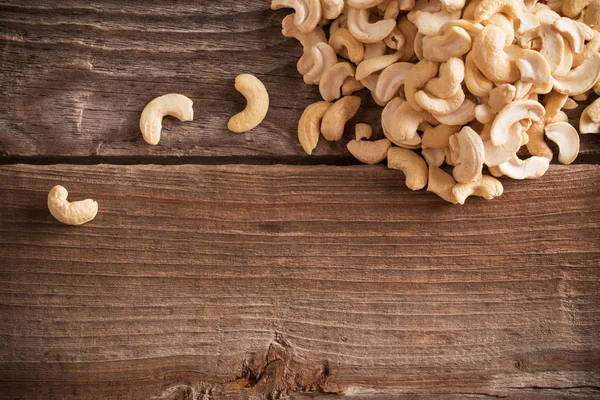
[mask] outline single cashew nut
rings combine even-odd
[[[556,143],[559,148],[559,154],[558,159],[561,164],[571,164],[576,158],[579,152],[580,141],[578,133],[573,126],[566,122],[557,122],[545,126],[546,137]]]
[[[361,101],[359,97],[353,96],[344,96],[325,111],[321,125],[321,132],[324,138],[329,141],[337,141],[341,139],[343,135],[345,125],[356,113],[360,107]]]
[[[307,155],[311,155],[318,142],[320,131],[321,122],[326,111],[331,107],[332,103],[324,101],[319,101],[308,106],[304,111],[298,123],[298,135],[299,141]]]
[[[600,53],[595,53],[587,59],[579,66],[571,70],[564,77],[554,77],[554,89],[559,92],[572,96],[581,94],[594,87],[594,85],[600,77]]]
[[[415,95],[415,100],[420,107],[436,115],[447,115],[452,113],[457,110],[463,103],[465,99],[465,95],[462,89],[461,89],[449,98],[438,98],[429,94],[423,90],[418,91]]]
[[[337,63],[338,59],[336,54],[332,47],[326,43],[318,43],[311,49],[311,54],[313,62],[313,66],[304,76],[304,82],[307,84],[318,84],[323,74],[330,68]]]
[[[479,22],[487,20],[497,13],[503,13],[508,15],[515,19],[519,19],[522,15],[524,11],[524,6],[518,0],[482,0],[476,7],[474,13],[474,18],[475,22]]]
[[[420,190],[426,186],[428,178],[428,167],[425,161],[418,154],[411,150],[399,147],[391,147],[388,151],[388,168],[402,171],[406,177],[405,185],[412,190]]]
[[[383,41],[393,30],[396,25],[396,21],[393,19],[386,19],[378,21],[374,23],[369,23],[369,10],[365,8],[361,9],[352,7],[349,7],[348,16],[348,28],[355,38],[364,43],[371,43]]]
[[[439,76],[428,81],[425,86],[425,90],[432,95],[439,98],[449,98],[453,96],[461,90],[461,85],[464,80],[465,74],[465,65],[462,59],[454,57],[441,64],[439,68]]]
[[[500,181],[492,177],[483,174],[482,179],[468,183],[457,183],[452,189],[452,193],[460,205],[464,204],[467,198],[471,196],[477,196],[482,197],[488,200],[498,197],[503,194],[503,186]]]
[[[485,164],[488,166],[496,166],[509,160],[512,155],[518,151],[522,143],[523,135],[527,129],[519,122],[509,127],[509,130],[506,142],[499,146],[494,146],[489,139],[484,140],[485,158]]]
[[[396,52],[396,53],[363,60],[363,61],[358,64],[355,75],[355,78],[360,81],[364,79],[368,76],[374,73],[382,70],[394,63],[400,58],[402,52]]]
[[[435,127],[427,127],[424,131],[422,138],[422,148],[443,148],[449,145],[449,138],[456,133],[460,131],[461,127],[460,125],[448,125],[442,124]]]
[[[357,123],[355,126],[355,135],[356,141],[359,141],[363,139],[370,139],[373,133],[373,130],[371,126],[367,124],[363,123]]]
[[[325,101],[332,101],[341,97],[341,89],[344,82],[348,77],[354,77],[355,72],[354,68],[350,63],[344,62],[338,62],[326,71],[321,78],[319,85],[319,90],[322,97]]]
[[[263,121],[267,114],[269,106],[269,95],[264,85],[259,79],[252,75],[248,74],[241,74],[236,77],[235,82],[235,88],[247,99],[247,105],[244,110],[230,118],[228,125],[228,129],[233,132],[240,133],[248,131],[256,127]]]
[[[445,172],[437,166],[429,164],[429,170],[427,191],[434,193],[444,200],[453,204],[457,204],[458,201],[453,193],[453,188],[456,184],[455,180],[452,176]]]
[[[516,60],[516,64],[519,69],[521,76],[520,82],[533,84],[535,93],[547,93],[552,90],[553,82],[549,65],[545,58],[537,51],[526,49],[522,49],[518,54],[518,59]]]
[[[473,60],[478,69],[490,80],[497,83],[512,83],[518,80],[520,76],[519,70],[512,58],[505,50],[505,34],[503,30],[494,25],[487,25],[473,41],[473,48],[471,54],[473,54]]]
[[[337,18],[343,12],[344,8],[344,0],[321,0],[322,14],[323,17],[329,20],[333,20]]]
[[[143,138],[148,144],[155,145],[159,143],[161,134],[163,117],[167,115],[175,117],[182,121],[189,121],[193,120],[193,102],[188,98],[180,94],[168,94],[156,98],[146,105],[140,117],[140,128]]]
[[[456,134],[450,137],[449,142],[450,153],[457,153],[458,157],[453,160],[455,166],[453,170],[453,176],[456,181],[462,183],[468,183],[480,179],[485,158],[484,144],[479,134],[469,127],[465,126]]]
[[[377,82],[375,90],[376,96],[384,102],[389,102],[390,100],[398,95],[400,88],[404,83],[407,78],[409,73],[413,67],[413,64],[406,62],[398,62],[400,63],[395,63],[385,68],[381,73]]]
[[[518,155],[514,154],[507,162],[501,164],[496,167],[490,167],[490,172],[492,172],[492,168],[497,168],[500,173],[514,179],[520,180],[525,179],[534,179],[540,177],[545,174],[549,166],[550,161],[544,157],[533,156],[525,160],[518,159]]]
[[[506,105],[510,104],[515,98],[516,94],[516,89],[513,85],[507,84],[501,84],[496,87],[490,91],[489,95],[488,104],[494,111],[498,112],[503,109]]]
[[[467,98],[457,110],[451,113],[446,115],[436,114],[432,113],[432,115],[439,123],[449,125],[463,125],[475,119],[475,112],[476,104],[472,99]]]
[[[417,27],[419,33],[428,36],[437,35],[443,25],[449,21],[459,19],[460,17],[460,11],[449,11],[442,8],[440,11],[431,12],[414,9],[409,12],[407,16],[409,20]]]
[[[283,8],[293,8],[295,12],[294,22],[300,31],[306,33],[315,29],[321,20],[322,14],[322,9],[320,0],[272,0],[271,5],[271,10],[277,10]]]
[[[422,155],[429,166],[433,165],[439,167],[444,163],[445,157],[444,148],[423,148],[422,151]]]
[[[419,125],[426,120],[423,114],[413,109],[408,102],[401,102],[391,114],[391,118],[386,118],[387,116],[382,114],[382,125],[384,133],[389,140],[396,145],[401,146],[416,136],[418,136],[417,131]],[[393,106],[392,101],[385,107],[391,109]]]
[[[579,128],[581,134],[591,134],[596,133],[596,134],[600,133],[600,122],[595,122],[590,118],[588,112],[587,108],[583,110],[583,111],[580,117]]]
[[[492,124],[490,135],[491,141],[494,146],[499,146],[505,143],[508,139],[508,132],[510,127],[514,124],[524,119],[529,119],[535,122],[541,119],[545,113],[544,107],[536,101],[532,100],[516,100],[503,108],[497,115]]]
[[[388,150],[392,145],[388,139],[381,139],[376,141],[356,140],[352,140],[347,143],[347,150],[357,159],[366,164],[377,164],[386,158]]]
[[[427,36],[423,38],[422,47],[422,55],[424,59],[440,62],[447,61],[451,58],[456,57],[461,57],[471,49],[472,42],[471,37],[466,30],[458,26],[452,26],[447,32],[434,36]]]
[[[491,81],[481,73],[481,72],[475,64],[473,60],[473,52],[469,52],[466,57],[465,62],[465,72],[464,81],[466,85],[468,90],[474,95],[480,97],[487,97],[494,86],[492,81]]]
[[[48,208],[53,217],[64,224],[71,225],[82,225],[94,219],[98,211],[98,203],[92,199],[88,199],[80,201],[69,202],[67,199],[68,195],[68,191],[62,186],[56,184],[50,191],[48,195]]]
[[[363,60],[364,56],[364,46],[361,42],[354,38],[348,29],[342,28],[331,34],[329,39],[329,43],[332,48],[339,54],[345,48],[347,52],[348,57],[353,63],[358,64]]]

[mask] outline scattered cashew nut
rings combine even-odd
[[[94,219],[98,211],[98,203],[92,199],[88,199],[80,201],[69,202],[67,199],[68,195],[68,191],[62,186],[56,184],[50,191],[48,195],[48,208],[53,217],[64,224],[71,225],[82,225]]]

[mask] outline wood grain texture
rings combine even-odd
[[[171,157],[230,157],[275,158],[288,162],[321,162],[318,158],[307,157],[298,142],[296,132],[297,123],[304,108],[320,98],[316,87],[305,85],[294,67],[301,53],[301,46],[293,39],[286,39],[281,34],[281,21],[288,11],[270,11],[269,0],[172,1],[74,0],[39,0],[25,2],[21,0],[0,0],[0,110],[0,155],[22,162],[29,162],[29,157],[96,157],[111,162],[121,157],[131,160]],[[142,140],[138,127],[141,110],[154,97],[171,92],[183,93],[194,101],[195,121],[188,123],[179,123],[170,118],[165,119],[164,133],[158,147],[149,146]],[[271,107],[264,123],[249,133],[233,134],[226,130],[227,120],[245,106],[245,100],[234,88],[234,76],[246,72],[256,74],[265,84],[270,94]],[[363,90],[363,107],[346,129],[352,133],[355,121],[372,123],[380,135],[380,109]],[[596,135],[582,136],[581,154],[576,163],[599,163],[600,138]],[[324,157],[341,156],[351,159],[344,145],[351,136],[348,132],[345,140],[333,144],[322,139],[313,154]],[[573,124],[578,125],[580,109],[570,113]]]
[[[554,166],[542,179],[526,182],[505,181],[505,195],[491,202],[471,198],[464,207],[447,205],[430,193],[407,191],[401,173],[378,166],[335,167],[303,166],[39,166],[13,165],[0,168],[0,399],[253,399],[274,398],[321,399],[453,399],[503,397],[518,399],[597,398],[600,394],[600,191],[600,165]],[[53,220],[46,208],[47,191],[58,182],[69,188],[72,200],[90,197],[100,202],[98,218],[83,227],[67,227]]]

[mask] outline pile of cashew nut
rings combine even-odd
[[[574,109],[593,92],[600,94],[600,0],[392,0],[272,0],[271,9],[293,8],[295,12],[282,19],[282,34],[299,40],[304,51],[296,66],[307,84],[317,85],[323,100],[307,106],[299,121],[298,138],[305,152],[311,155],[321,135],[328,141],[341,140],[346,124],[358,111],[362,100],[352,94],[364,88],[370,91],[374,101],[382,107],[381,124],[385,138],[370,141],[374,129],[362,123],[356,124],[356,138],[347,144],[348,151],[361,162],[375,164],[387,159],[388,168],[402,170],[406,177],[406,186],[413,190],[426,188],[452,204],[463,204],[470,195],[490,199],[502,195],[503,185],[494,177],[506,176],[513,179],[534,179],[545,174],[554,155],[545,138],[557,144],[559,163],[571,164],[579,153],[579,135],[561,109]],[[580,134],[600,133],[600,98],[582,112],[579,126]],[[518,154],[525,145],[530,156],[522,160]],[[453,168],[451,175],[441,168],[444,163]],[[492,176],[484,175],[484,166]]]

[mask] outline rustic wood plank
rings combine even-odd
[[[332,167],[306,166],[0,166],[0,398],[15,399],[198,399],[285,397],[333,399],[341,397],[375,399],[508,397],[518,399],[591,398],[600,396],[600,191],[600,165],[554,166],[542,179],[525,182],[505,181],[505,195],[491,202],[471,198],[464,207],[448,205],[427,192],[411,192],[403,187],[401,173],[378,166]],[[56,182],[66,185],[74,199],[90,196],[100,202],[100,213],[93,222],[82,227],[62,226],[46,211],[46,193]]]
[[[295,132],[298,119],[306,106],[319,99],[318,88],[304,84],[294,65],[302,51],[296,40],[284,38],[280,32],[281,21],[287,11],[271,12],[268,0],[202,2],[194,0],[173,2],[168,0],[152,1],[93,0],[43,1],[0,0],[0,116],[0,154],[10,161],[30,162],[25,157],[125,157],[129,159],[175,157],[307,157],[298,143]],[[195,101],[195,121],[183,124],[166,118],[163,137],[158,147],[146,145],[139,134],[138,120],[144,105],[154,97],[169,92],[182,92]],[[271,107],[265,123],[247,134],[232,134],[225,129],[228,118],[244,107],[244,99],[233,87],[234,76],[244,72],[254,73],[263,80],[271,96]],[[350,133],[356,120],[379,126],[380,109],[366,93],[362,93],[363,108],[346,129]],[[600,163],[600,138],[595,135],[584,136],[578,163]],[[318,156],[348,156],[344,141],[331,143],[321,140],[314,154]],[[576,125],[580,110],[570,114]]]

